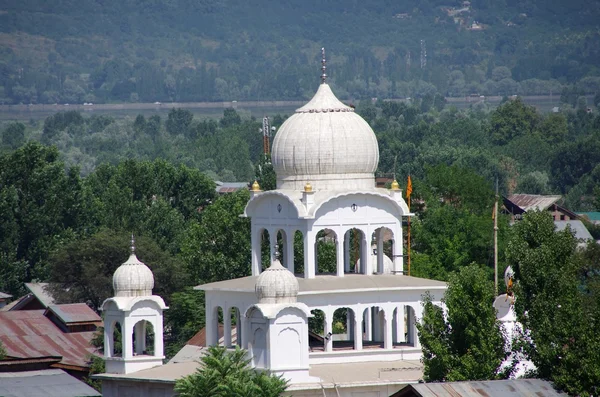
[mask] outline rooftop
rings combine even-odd
[[[557,231],[562,231],[569,225],[571,229],[575,234],[575,238],[583,240],[593,240],[593,237],[585,226],[582,221],[578,220],[566,220],[562,221],[558,220],[554,222]]]
[[[26,311],[16,311],[0,312],[0,340],[4,346],[7,357],[22,358],[31,358],[62,357],[60,364],[88,368],[87,362],[88,356],[95,353],[96,349],[90,344],[95,332],[87,332],[65,333],[44,315],[44,310],[28,310]]]
[[[97,323],[103,322],[98,314],[94,311],[85,303],[75,303],[73,304],[49,305],[48,310],[53,312],[63,322],[68,325],[74,323],[90,323],[88,322]]]
[[[558,195],[543,195],[521,194],[514,194],[507,197],[510,201],[521,208],[525,211],[536,210],[544,210],[561,200],[562,196]]]
[[[101,396],[100,393],[91,387],[60,369],[48,369],[50,370],[0,373],[0,395],[4,397],[72,397],[95,396]]]
[[[345,274],[344,277],[340,277],[331,275],[320,275],[310,279],[306,279],[297,275],[296,276],[299,286],[299,291],[298,296],[314,294],[335,293],[345,293],[390,290],[446,289],[447,284],[444,282],[408,276],[388,275]],[[255,292],[255,285],[258,275],[234,279],[206,284],[195,287],[196,290],[215,291]]]

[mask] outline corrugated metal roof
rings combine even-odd
[[[25,283],[26,288],[46,307],[50,305],[55,304],[53,297],[45,290],[49,283]]]
[[[0,373],[0,395],[4,397],[67,397],[102,396],[99,392],[74,377],[59,369],[50,369],[50,370],[15,372]]]
[[[575,237],[579,239],[586,240],[593,240],[593,237],[585,226],[582,221],[578,220],[568,220],[562,221],[554,221],[557,231],[562,231],[568,226],[570,226],[571,230],[575,232]]]
[[[585,218],[594,223],[599,222],[600,222],[600,212],[580,212],[576,214],[578,215]]]
[[[434,383],[425,383],[410,385],[393,395],[395,396],[445,397],[542,397],[557,397],[566,396],[566,394],[556,391],[548,381],[537,379],[516,379],[512,380],[480,381],[458,382]]]
[[[87,367],[87,356],[96,353],[96,349],[90,343],[95,332],[63,333],[51,320],[44,316],[44,310],[28,310],[26,311],[16,311],[0,312],[0,338],[5,348],[7,356],[19,358],[29,358],[55,356],[63,357],[61,364]]]
[[[562,196],[556,195],[542,195],[520,194],[513,194],[507,198],[513,203],[521,208],[525,211],[536,210],[545,210],[553,204],[560,200],[561,200]]]
[[[47,309],[53,312],[66,324],[85,322],[101,322],[102,320],[86,303],[75,303],[73,304],[50,305]]]

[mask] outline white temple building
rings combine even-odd
[[[376,188],[374,174],[380,157],[376,136],[367,122],[337,99],[326,81],[323,67],[322,81],[314,97],[284,122],[273,141],[272,161],[277,177],[277,190],[261,191],[256,181],[243,215],[251,219],[252,253],[251,276],[201,285],[195,288],[206,292],[206,341],[208,345],[240,346],[247,350],[253,367],[282,376],[290,381],[289,392],[295,396],[346,396],[377,397],[389,396],[408,383],[414,383],[422,379],[421,348],[415,323],[422,317],[422,297],[427,291],[438,305],[447,287],[447,283],[407,276],[404,264],[402,220],[411,214],[396,180],[390,189]],[[163,366],[131,372],[132,365],[125,365],[121,373],[105,374],[100,376],[111,391],[104,396],[171,396],[174,381],[195,371],[197,364],[193,359],[181,359],[176,358]],[[335,244],[336,259],[334,273],[326,273],[317,259],[319,243],[324,237]],[[118,295],[104,303],[107,316],[133,307],[129,300],[121,304]],[[302,260],[295,259],[294,240],[302,242]],[[223,318],[224,336],[219,340],[219,317]],[[164,303],[155,302],[154,314],[164,309]],[[130,299],[145,299],[149,306],[152,296],[145,296]]]

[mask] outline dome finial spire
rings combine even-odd
[[[131,243],[130,250],[132,255],[136,254],[135,253],[135,240],[134,235],[132,232],[131,239]]]
[[[322,58],[322,64],[321,71],[322,69],[321,80],[321,84],[325,84],[326,82],[327,75],[326,72],[326,66],[325,47],[321,48]]]
[[[274,247],[275,251],[275,260],[280,260],[279,245],[276,243]]]

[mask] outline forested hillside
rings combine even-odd
[[[482,95],[525,95],[556,94],[567,88],[580,94],[600,92],[600,34],[597,28],[600,12],[600,1],[516,0],[374,0],[367,3],[356,0],[335,1],[295,0],[281,2],[226,0],[115,1],[83,0],[29,1],[5,0],[0,7],[0,103],[48,103],[255,100],[300,99],[309,96],[319,72],[319,48],[327,47],[331,80],[341,98],[400,97],[418,97],[437,92],[445,96]]]

